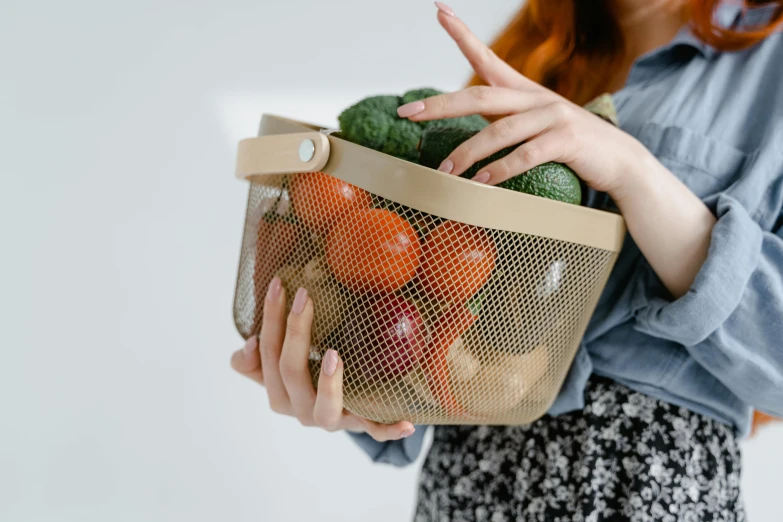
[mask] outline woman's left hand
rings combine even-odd
[[[486,167],[474,177],[475,181],[494,185],[549,161],[567,164],[592,188],[612,194],[618,190],[627,176],[638,168],[641,158],[652,155],[633,137],[552,91],[530,80],[509,66],[475,36],[461,20],[455,17],[447,7],[439,4],[438,20],[455,41],[478,75],[488,85],[467,88],[457,92],[439,95],[401,106],[398,110],[399,115],[416,122],[476,114],[505,115],[459,146],[442,163],[439,170],[458,175],[477,162],[504,148],[522,143],[514,152]]]

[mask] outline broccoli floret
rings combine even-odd
[[[422,100],[426,98],[438,95],[443,94],[443,92],[433,88],[420,88],[407,91],[402,97],[402,104],[406,104],[411,102],[416,101]]]
[[[345,139],[349,141],[369,148],[378,150],[385,142],[389,133],[390,128],[394,122],[393,118],[387,115],[371,109],[361,108],[353,108],[346,111],[339,116],[340,130],[340,135]]]
[[[354,105],[354,107],[359,106],[372,109],[388,115],[396,117],[397,115],[397,109],[400,104],[400,97],[393,95],[379,95],[366,98]]]
[[[399,105],[399,97],[390,95],[383,95],[366,98],[345,110],[339,115],[340,133],[344,139],[379,151],[385,142],[392,126],[397,118],[396,110]]]
[[[443,126],[462,128],[476,132],[487,126],[488,122],[479,116],[471,116],[432,121],[412,122],[406,118],[400,118],[397,113],[397,108],[402,104],[420,100],[443,93],[433,88],[420,88],[407,91],[402,97],[391,95],[371,96],[360,101],[347,109],[339,116],[340,130],[338,136],[354,143],[412,162],[418,162],[418,148],[424,129]]]
[[[405,119],[397,119],[393,123],[389,130],[386,140],[380,151],[393,156],[413,162],[417,162],[418,156],[418,145],[422,135],[422,127],[418,124]]]

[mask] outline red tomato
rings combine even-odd
[[[370,208],[372,201],[372,195],[366,191],[327,174],[323,172],[309,172],[293,175],[290,187],[290,195],[295,213],[302,222],[313,230],[322,234],[326,234],[331,226],[340,214],[350,209]]]
[[[428,297],[435,300],[464,302],[477,293],[480,288],[487,282],[495,265],[496,249],[492,240],[483,229],[453,221],[447,221],[433,229],[425,238],[420,275],[421,286]]]
[[[420,241],[414,228],[404,219],[392,212],[382,209],[354,209],[343,214],[334,224],[326,240],[326,255],[328,264],[337,279],[347,287],[357,292],[393,293],[406,284],[414,277],[419,266],[422,249]]]

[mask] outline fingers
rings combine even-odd
[[[261,362],[260,353],[258,349],[258,340],[256,336],[251,336],[247,341],[244,348],[233,353],[231,359],[231,365],[234,370],[262,385],[264,384],[263,373]]]
[[[444,161],[441,168],[455,175],[460,175],[477,162],[505,148],[518,144],[531,138],[546,130],[554,122],[547,107],[533,108],[526,112],[500,119],[458,146]]]
[[[343,363],[335,349],[329,349],[325,354],[319,379],[317,397],[313,416],[316,424],[329,431],[344,429],[367,433],[377,441],[382,442],[397,440],[412,435],[416,428],[409,422],[403,421],[390,425],[380,424],[355,415],[343,409]]]
[[[517,89],[528,87],[536,85],[498,57],[493,51],[474,35],[463,21],[456,17],[452,11],[442,3],[439,7],[438,21],[455,42],[474,70],[480,78],[489,85]]]
[[[423,121],[472,115],[476,114],[493,115],[503,115],[523,112],[546,102],[552,96],[544,91],[534,93],[499,87],[475,86],[452,93],[438,95],[419,101],[409,103],[398,108],[398,116],[407,117],[412,121]]]
[[[322,363],[318,384],[318,388],[313,413],[313,420],[319,426],[330,431],[338,429],[343,418],[343,363],[335,350],[329,349],[324,356]]]
[[[313,417],[313,412],[316,396],[309,370],[309,358],[311,338],[311,330],[314,314],[313,300],[308,297],[306,289],[300,288],[295,296],[291,311],[288,317],[282,353],[280,357],[280,374],[292,406],[297,418],[304,424],[310,426],[314,424]]]
[[[525,172],[539,165],[552,161],[568,162],[563,160],[564,145],[567,138],[563,132],[546,132],[525,143],[506,156],[488,165],[477,174],[474,179],[483,183],[494,185]]]
[[[372,438],[379,442],[383,442],[402,439],[412,435],[415,431],[414,425],[407,421],[401,421],[392,425],[381,424],[365,419],[357,417],[363,428]]]
[[[259,346],[263,378],[268,394],[271,409],[277,413],[286,414],[291,414],[291,406],[287,392],[280,373],[280,360],[285,332],[285,290],[282,286],[280,279],[275,277],[270,284],[265,301],[262,327],[259,336]]]

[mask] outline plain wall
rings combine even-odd
[[[3,1],[0,7],[0,318],[0,521],[238,521],[281,520],[400,521],[411,517],[417,470],[373,466],[342,434],[325,434],[269,412],[263,389],[231,373],[228,356],[241,345],[230,312],[248,187],[232,177],[236,140],[255,134],[261,112],[271,112],[332,126],[339,110],[363,95],[429,85],[455,90],[468,78],[469,68],[435,20],[435,10],[429,1],[364,2],[266,1]],[[783,429],[774,426],[746,445],[744,483],[752,521],[778,522],[780,484],[783,477]],[[489,4],[462,0],[452,5],[483,39],[489,39],[517,6],[516,1],[498,0]]]

